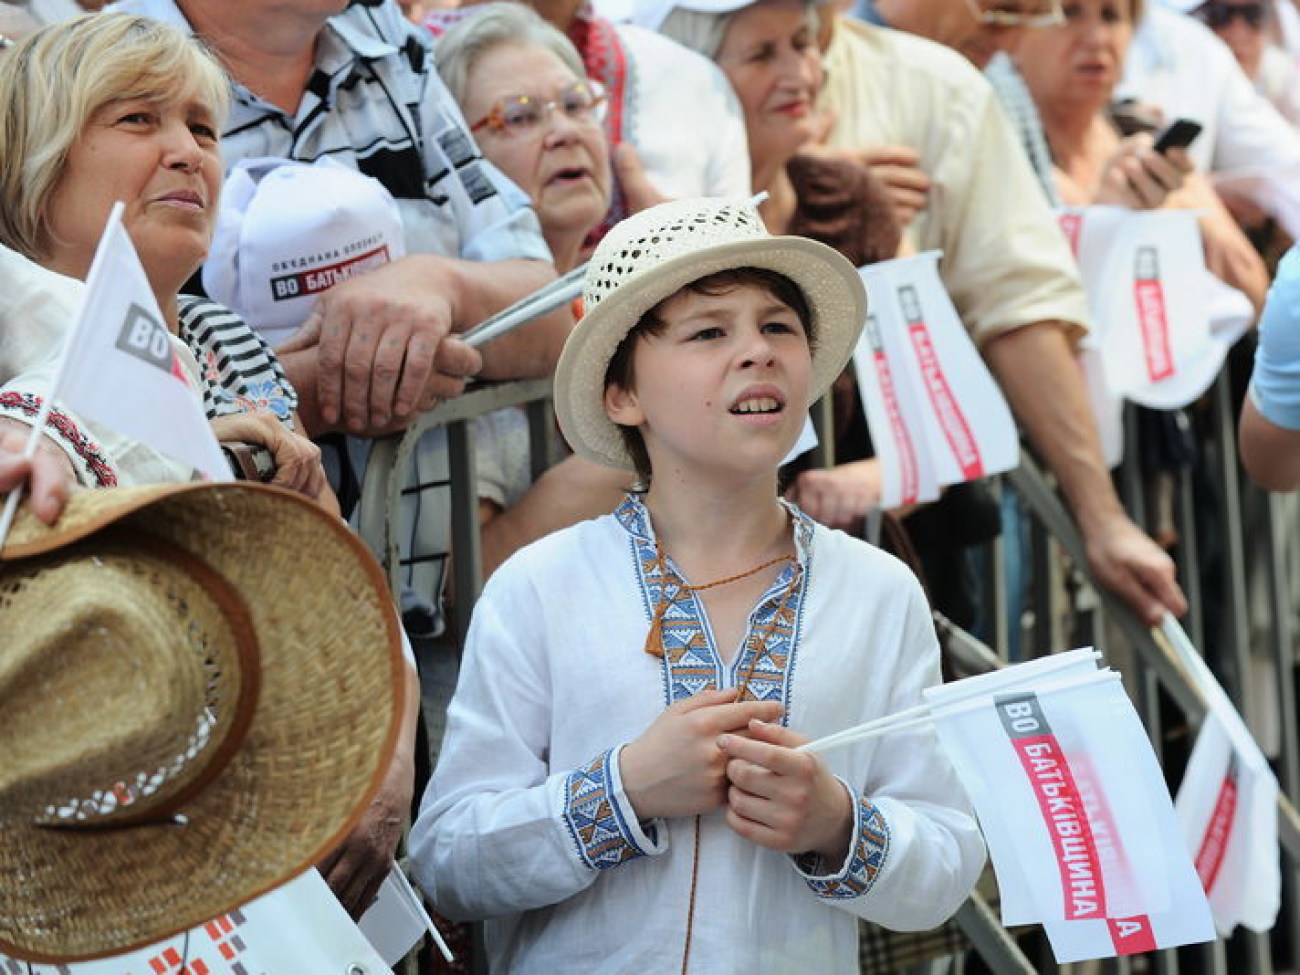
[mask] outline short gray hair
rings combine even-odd
[[[470,12],[435,41],[433,52],[438,72],[457,103],[463,105],[466,99],[469,74],[480,57],[501,45],[535,45],[555,53],[578,78],[586,78],[586,72],[580,56],[571,41],[561,32],[524,4],[516,2],[503,2],[470,8]]]
[[[49,244],[47,219],[53,191],[62,175],[71,148],[96,112],[113,101],[146,97],[171,105],[197,95],[211,111],[220,130],[229,108],[229,84],[223,69],[201,44],[175,28],[154,19],[120,13],[91,13],[49,26],[24,38],[0,58],[0,205],[0,243],[40,263]]]

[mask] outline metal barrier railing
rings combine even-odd
[[[1101,588],[1089,576],[1083,540],[1053,488],[1030,456],[1023,456],[1019,468],[1004,476],[1003,490],[1012,490],[1032,516],[1033,647],[1041,652],[1066,647],[1065,625],[1093,633],[1092,642],[1105,649],[1100,633],[1107,619],[1134,650],[1139,712],[1160,749],[1159,689],[1170,697],[1193,730],[1203,721],[1207,706],[1173,655],[1119,598]],[[510,405],[528,408],[535,475],[557,437],[549,407],[550,380],[529,380],[478,387],[430,412],[401,435],[376,441],[370,454],[359,510],[359,531],[380,557],[395,592],[400,589],[403,564],[397,528],[404,478],[417,440],[431,428],[446,425],[450,452],[452,507],[452,583],[455,595],[456,639],[461,642],[481,586],[474,443],[468,427],[477,416]],[[1295,528],[1296,505],[1272,495],[1264,500],[1265,530],[1260,533],[1261,563],[1273,623],[1269,645],[1278,697],[1280,752],[1279,840],[1287,864],[1284,877],[1292,906],[1300,903],[1300,820],[1294,804],[1300,796],[1300,754],[1293,675],[1295,665],[1292,627],[1295,548],[1283,544],[1298,533],[1279,531],[1284,522]],[[1250,637],[1247,616],[1245,540],[1236,514],[1241,509],[1232,408],[1226,376],[1220,376],[1212,401],[1219,485],[1225,495],[1222,544],[1228,570],[1223,601],[1228,617],[1230,679],[1224,683],[1244,714],[1243,690],[1250,665]],[[1019,623],[1006,620],[1007,594],[1003,571],[995,571],[989,610],[996,650],[937,616],[950,656],[969,674],[1007,664],[1008,630]],[[973,946],[994,973],[1036,971],[986,903],[975,896],[954,917]],[[1196,535],[1191,482],[1185,477],[1177,486],[1180,537],[1177,552],[1191,608],[1187,627],[1196,646],[1206,647],[1205,596],[1195,566],[1204,541]],[[1267,935],[1242,933],[1251,974],[1267,975],[1273,970]],[[1218,975],[1228,970],[1223,940],[1201,949],[1198,967]],[[1300,967],[1300,910],[1293,906],[1291,916],[1279,919],[1288,931],[1292,964]],[[1068,555],[1075,577],[1089,583],[1064,605],[1061,594],[1073,585],[1057,554]],[[1178,972],[1178,955],[1172,950],[1155,953],[1156,971]],[[1139,491],[1127,491],[1124,497],[1137,522],[1144,521]],[[826,412],[814,412],[823,444],[832,443]],[[1002,570],[1010,563],[997,546],[989,563]],[[1126,972],[1129,964],[1121,958],[1116,969]],[[828,450],[818,460],[831,462]]]

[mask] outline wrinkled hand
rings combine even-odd
[[[218,440],[224,442],[241,442],[263,446],[271,452],[275,460],[276,472],[272,483],[290,489],[318,502],[330,491],[326,475],[322,466],[320,448],[309,439],[290,430],[272,414],[259,412],[243,412],[216,417],[210,421]]]
[[[905,229],[919,213],[926,209],[931,185],[930,177],[920,168],[920,154],[911,147],[894,144],[880,144],[859,148],[831,147],[823,145],[809,145],[801,148],[799,152],[846,159],[855,164],[867,167],[873,176],[885,187],[900,228]]]
[[[630,143],[622,142],[616,148],[612,156],[611,162],[623,194],[628,213],[632,214],[667,201],[668,197],[658,191],[646,174],[638,153]]]
[[[723,805],[728,784],[725,770],[726,756],[718,746],[718,737],[725,732],[744,732],[751,719],[776,720],[782,712],[778,702],[736,702],[737,689],[707,690],[669,706],[641,736],[622,749],[619,756],[621,778],[629,798],[640,819],[694,815]]]
[[[396,760],[391,764],[383,784],[361,820],[344,841],[318,864],[319,870],[335,895],[355,921],[374,903],[381,884],[393,864],[404,820],[410,808],[414,789],[414,762],[409,758]]]
[[[7,493],[25,484],[26,503],[35,515],[47,524],[53,524],[59,517],[76,483],[75,471],[67,457],[57,448],[42,438],[32,458],[27,460],[23,455],[31,430],[29,426],[8,418],[0,418],[0,493]]]
[[[1148,627],[1157,625],[1166,609],[1176,617],[1180,617],[1188,610],[1186,600],[1176,580],[1175,566],[1171,558],[1148,536],[1123,515],[1112,518],[1102,529],[1083,533],[1089,566],[1099,582],[1124,600]]]
[[[450,335],[457,316],[449,297],[457,292],[452,282],[439,282],[433,261],[405,258],[341,283],[321,295],[304,325],[278,351],[295,352],[314,347],[317,351],[317,393],[319,414],[328,425],[341,422],[352,431],[384,427],[432,407],[437,401],[461,394],[466,380],[483,368],[480,352]]]
[[[816,852],[829,863],[841,864],[847,856],[853,820],[852,801],[847,791],[816,755],[793,750],[807,739],[780,725],[750,721],[747,738],[732,734],[722,735],[718,744],[729,757],[726,770],[731,785],[727,794],[726,822],[734,832],[766,848],[793,854]]]
[[[839,465],[833,468],[808,470],[800,473],[785,495],[811,517],[827,526],[846,529],[859,528],[867,514],[879,506],[881,498],[881,476],[878,459],[873,458]]]
[[[1193,169],[1191,158],[1185,149],[1171,149],[1163,154],[1152,149],[1152,137],[1145,132],[1124,139],[1115,155],[1109,160],[1104,168],[1094,203],[1123,206],[1132,209],[1155,209],[1163,205],[1170,194],[1181,188],[1185,178]]]

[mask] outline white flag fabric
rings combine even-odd
[[[1243,757],[1234,746],[1223,721],[1211,711],[1203,723],[1177,795],[1177,810],[1198,874],[1209,899],[1219,933],[1227,936],[1238,923],[1256,932],[1266,932],[1274,926],[1280,906],[1280,874],[1277,818],[1278,782],[1266,765],[1262,770]]]
[[[1028,690],[1017,690],[932,708],[937,733],[975,805],[998,879],[1004,924],[1043,923],[1061,963],[1214,939],[1213,922],[1148,739],[1115,673],[1078,671],[1073,666]]]
[[[1077,259],[1095,326],[1083,346],[1096,351],[1110,396],[1160,410],[1186,406],[1204,392],[1218,373],[1229,347],[1242,334],[1254,314],[1247,297],[1216,279],[1205,266],[1197,213],[1189,210],[1135,211],[1120,207],[1104,206],[1061,210],[1058,217]]]
[[[1278,829],[1278,783],[1266,759],[1236,708],[1177,623],[1167,615],[1160,628],[1207,704],[1207,712],[1179,789],[1176,806],[1188,846],[1211,905],[1218,930],[1226,936],[1238,923],[1258,933],[1271,929],[1276,922],[1281,896]]]
[[[120,203],[111,214],[88,275],[82,309],[61,361],[52,396],[86,419],[97,422],[189,465],[207,479],[225,481],[233,477],[204,413],[198,391],[192,388],[169,338],[169,334],[136,252],[120,220]]]
[[[0,956],[0,971],[37,975],[253,975],[316,975],[387,975],[391,969],[363,935],[314,868],[235,911],[179,935],[137,951],[100,960],[65,965],[29,964]]]
[[[1019,459],[1019,441],[1014,421],[1003,396],[965,330],[938,275],[939,252],[933,251],[859,268],[870,299],[871,313],[854,355],[857,378],[882,473],[882,508],[936,499],[941,487],[1014,469]]]

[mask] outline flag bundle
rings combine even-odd
[[[1019,462],[1019,444],[1015,425],[1005,400],[962,325],[937,273],[938,251],[860,267],[872,309],[853,358],[859,387],[882,472],[882,508],[937,499],[941,487],[1010,470]]]
[[[1102,438],[1103,452],[1113,467],[1122,455],[1122,433],[1119,412],[1124,398],[1156,410],[1184,407],[1204,392],[1218,373],[1228,349],[1242,334],[1254,315],[1247,296],[1221,282],[1206,267],[1196,213],[1185,210],[1134,211],[1115,205],[1064,209],[1057,214],[1078,262],[1095,329],[1084,339],[1081,360]]]
[[[1220,933],[1226,935],[1239,923],[1257,933],[1272,929],[1279,909],[1281,880],[1278,839],[1278,783],[1266,759],[1230,700],[1174,619],[1166,616],[1159,630],[1165,644],[1184,667],[1207,704],[1207,712],[1175,800],[1177,814]]]
[[[925,690],[925,705],[809,744],[805,749],[817,752],[930,721],[966,788],[981,823],[998,880],[1003,921],[1007,926],[1042,923],[1059,963],[1122,955],[1215,939],[1214,924],[1150,743],[1116,673],[1098,669],[1096,651],[1076,650]]]

